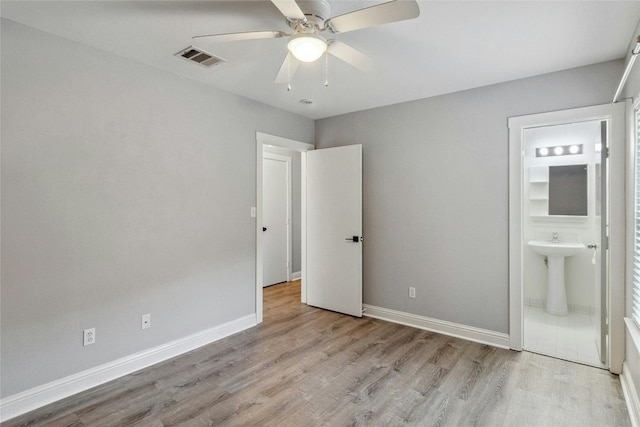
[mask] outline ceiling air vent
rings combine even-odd
[[[193,62],[206,67],[211,67],[227,61],[223,58],[217,57],[209,53],[205,52],[200,49],[191,46],[175,54],[175,56],[181,57],[186,60]]]

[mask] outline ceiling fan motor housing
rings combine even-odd
[[[296,2],[307,19],[307,24],[302,24],[294,20],[288,19],[288,25],[293,29],[299,31],[301,30],[301,26],[309,30],[324,29],[324,22],[331,17],[331,5],[328,0],[317,0],[307,1],[301,0]]]

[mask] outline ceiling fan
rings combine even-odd
[[[355,67],[365,71],[371,67],[371,61],[366,55],[344,43],[334,39],[324,37],[321,33],[337,34],[379,25],[416,18],[421,14],[416,0],[394,0],[330,18],[331,8],[330,0],[299,1],[299,5],[295,0],[270,0],[285,17],[289,26],[293,31],[290,35],[278,30],[242,32],[193,36],[193,40],[204,38],[221,42],[288,37],[288,53],[275,79],[275,83],[287,83],[290,91],[290,81],[301,62],[314,62],[328,53]]]

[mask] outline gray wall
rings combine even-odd
[[[2,88],[1,251],[1,393],[2,397],[255,313],[255,224],[249,209],[255,205],[255,131],[308,141],[313,140],[314,122],[183,78],[2,19],[1,31]],[[96,345],[82,348],[82,329],[96,327]],[[151,312],[152,328],[140,331],[140,315]]]
[[[623,66],[622,60],[604,63],[397,105],[343,115],[316,121],[316,147],[321,148],[359,143],[363,144],[364,262],[364,303],[508,334],[508,117],[605,103],[610,102]],[[408,299],[408,286],[417,287],[417,299]]]
[[[300,152],[278,147],[270,147],[264,146],[264,152],[268,152],[292,157],[292,175],[291,179],[292,197],[292,266],[291,273],[301,272],[301,156]]]

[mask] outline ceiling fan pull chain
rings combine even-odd
[[[328,75],[328,51],[329,50],[325,51],[325,79],[324,86],[327,87],[329,86]]]
[[[287,91],[291,91],[291,59],[292,61],[291,54],[289,53],[287,53],[287,60],[288,76],[288,80]]]

